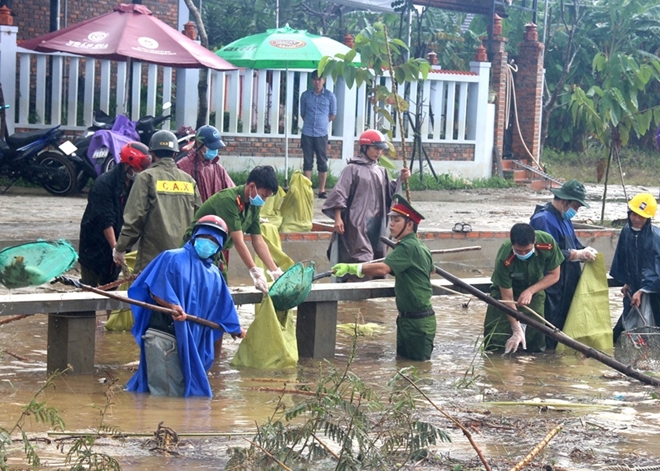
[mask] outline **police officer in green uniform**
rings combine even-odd
[[[517,307],[524,316],[533,316],[523,306],[527,306],[541,316],[544,316],[545,289],[556,283],[560,276],[560,266],[564,259],[561,251],[551,235],[542,231],[535,231],[530,224],[520,223],[514,225],[510,231],[510,240],[502,244],[497,254],[490,292],[491,296],[508,304],[513,308]],[[489,304],[484,323],[484,342],[486,350],[504,349],[506,353],[517,351],[519,346],[529,351],[540,352],[545,351],[545,336],[536,330],[523,325],[517,320]]]
[[[268,284],[262,269],[256,266],[251,254],[245,243],[243,234],[250,234],[254,250],[268,268],[268,272],[274,282],[282,274],[282,270],[275,264],[266,243],[261,235],[260,220],[260,211],[267,198],[271,196],[278,191],[278,182],[276,174],[272,166],[258,166],[253,169],[248,176],[246,184],[231,188],[227,188],[215,194],[205,201],[196,213],[183,239],[188,240],[198,219],[207,215],[215,215],[223,219],[228,227],[229,234],[223,247],[223,252],[235,246],[239,256],[249,270],[254,286],[266,295],[268,291]],[[221,270],[226,278],[226,260],[222,260]]]
[[[418,212],[400,195],[394,195],[392,208],[388,215],[390,219],[389,224],[390,233],[398,242],[382,263],[356,264],[337,263],[332,269],[337,277],[351,274],[360,277],[365,275],[376,276],[394,275],[396,304],[399,314],[397,318],[397,357],[415,361],[425,361],[430,359],[436,330],[436,319],[430,299],[432,295],[430,276],[435,269],[430,251],[417,237],[417,228],[423,216]]]

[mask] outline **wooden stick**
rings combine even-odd
[[[22,315],[18,315],[10,317],[6,319],[0,320],[0,325],[6,324],[31,316],[28,314],[24,314]]]
[[[465,282],[459,278],[439,267],[435,265],[435,272],[449,281],[465,290],[479,299],[493,306],[507,314],[537,330],[541,333],[556,340],[561,343],[569,347],[582,353],[589,358],[593,358],[602,363],[630,377],[654,386],[660,386],[660,379],[644,374],[618,361],[606,354],[571,338],[559,330],[553,330],[542,323],[513,309],[500,301],[484,293]],[[395,243],[389,239],[381,236],[380,240],[390,247],[394,247]]]
[[[531,463],[532,461],[548,444],[563,428],[563,423],[557,426],[546,435],[537,446],[533,448],[527,456],[512,468],[510,471],[521,471],[525,467]]]

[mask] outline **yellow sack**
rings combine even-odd
[[[255,305],[255,317],[230,364],[234,366],[241,366],[268,369],[275,369],[292,368],[297,366],[298,356],[295,327],[292,311],[276,312],[270,297],[265,296],[263,302]]]
[[[311,181],[303,175],[300,170],[296,170],[291,177],[289,190],[283,200],[281,206],[280,210],[282,218],[282,222],[279,228],[280,233],[299,232],[307,232],[311,231],[312,225],[314,196]]]
[[[261,234],[265,241],[275,264],[284,271],[285,271],[296,263],[282,250],[281,241],[278,230],[272,223],[261,223]],[[261,259],[255,254],[255,262],[257,266],[265,269],[267,268]]]
[[[608,285],[603,254],[599,253],[594,262],[586,263],[583,270],[575,292],[563,331],[568,336],[593,348],[606,352],[611,352],[613,348],[613,338],[610,314]],[[563,352],[573,350],[559,342],[556,352]]]
[[[263,219],[267,219],[269,223],[273,225],[278,229],[282,223],[281,206],[286,193],[281,187],[278,187],[278,191],[266,200],[266,202],[260,210],[260,217]]]
[[[126,309],[113,310],[108,320],[105,325],[105,330],[112,331],[131,331],[133,324],[133,318],[131,308],[124,308]],[[129,273],[132,274],[134,268],[137,252],[138,251],[132,251],[125,255],[126,262],[129,269]],[[119,290],[125,291],[130,287],[131,283],[127,282],[119,286]]]

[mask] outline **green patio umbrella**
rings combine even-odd
[[[217,51],[217,55],[238,67],[257,69],[316,69],[324,56],[333,56],[339,53],[345,54],[352,49],[333,39],[309,33],[305,30],[298,30],[291,28],[288,24],[282,28],[271,29],[263,33],[248,36],[233,42]],[[288,121],[285,127],[285,179],[288,179]],[[354,61],[358,65],[360,61],[358,54]]]
[[[255,34],[237,40],[217,51],[217,55],[238,67],[257,69],[283,69],[287,68],[302,69],[316,69],[323,56],[333,56],[339,53],[345,54],[351,49],[347,46],[330,38],[309,33],[305,30],[296,30],[287,25],[281,28],[268,30],[264,33]],[[359,63],[359,57],[354,61]]]

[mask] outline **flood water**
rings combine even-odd
[[[571,469],[595,469],[603,464],[660,464],[660,402],[654,398],[660,391],[620,375],[597,361],[569,355],[482,355],[478,349],[486,304],[458,296],[434,297],[438,323],[435,351],[431,362],[417,363],[420,377],[426,380],[423,389],[433,402],[469,426],[474,438],[488,460],[521,460],[555,424],[565,423],[565,430],[553,439],[536,462]],[[170,469],[221,469],[227,461],[225,445],[248,446],[239,433],[251,433],[272,415],[281,393],[262,390],[296,386],[307,382],[312,390],[318,374],[318,362],[303,360],[296,369],[280,371],[232,368],[228,365],[239,344],[225,337],[222,356],[210,373],[214,398],[171,399],[117,391],[104,421],[126,433],[153,434],[160,422],[178,432],[221,432],[238,434],[218,441],[196,439],[179,450],[182,456],[166,457],[149,450],[141,437],[122,444],[111,441],[101,441],[98,450],[116,457],[125,470]],[[41,398],[59,410],[69,431],[89,430],[99,425],[99,407],[105,403],[106,379],[116,377],[123,386],[132,374],[129,365],[138,359],[138,350],[130,333],[104,332],[100,321],[96,339],[96,375],[59,377]],[[0,427],[10,427],[45,380],[47,316],[39,315],[0,326],[0,347],[30,360],[22,361],[5,353],[0,358]],[[375,323],[383,328],[369,337],[360,337],[352,371],[379,391],[387,392],[387,383],[399,369],[412,364],[395,360],[395,306],[391,298],[357,303],[340,303],[339,323]],[[419,402],[427,417],[450,434],[454,442],[440,444],[435,451],[447,457],[470,461],[477,467],[476,455],[462,433],[425,402]],[[351,335],[337,332],[337,354],[332,364],[344,366],[351,346]],[[53,466],[63,466],[64,456],[52,446],[42,448],[41,460]],[[493,402],[515,402],[542,401],[552,402],[548,410],[531,406],[486,404]],[[612,318],[616,319],[622,306],[617,288],[610,291]],[[25,430],[44,436],[48,428],[29,420]],[[253,306],[246,306],[239,310],[245,327],[253,318]],[[18,444],[9,464],[19,465],[24,459]],[[285,406],[300,401],[301,397],[284,396]],[[428,465],[423,469],[453,469],[449,467]],[[577,407],[570,404],[592,405],[602,407]],[[556,404],[566,400],[566,407]]]

